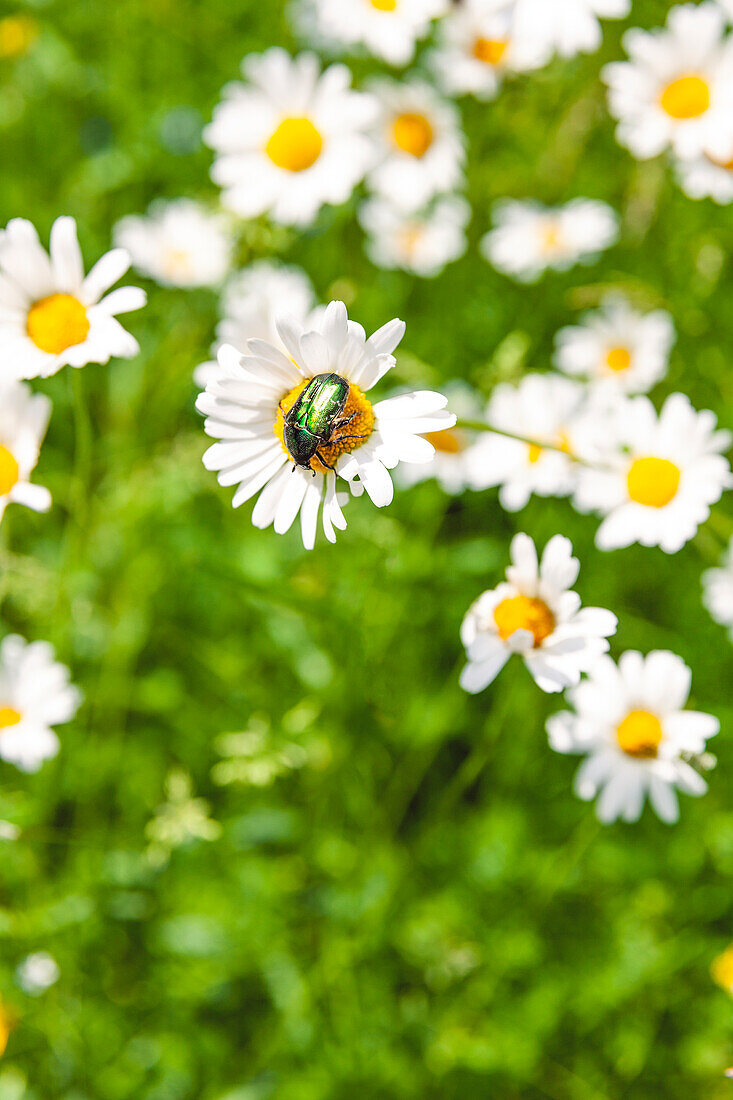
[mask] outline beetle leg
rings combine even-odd
[[[342,435],[330,438],[330,444],[334,444],[348,441],[365,440],[369,437],[367,433],[360,435]]]
[[[343,417],[335,421],[333,425],[334,430],[342,428],[349,424],[358,414],[358,410],[346,417]]]
[[[323,466],[332,471],[335,472],[335,467],[324,460],[319,451],[316,451],[315,456]],[[317,471],[313,470],[314,477]]]

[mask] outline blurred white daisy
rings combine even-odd
[[[306,273],[296,266],[280,264],[269,260],[260,260],[253,263],[227,282],[222,295],[222,318],[217,327],[213,355],[223,344],[231,344],[240,352],[245,353],[247,340],[253,338],[265,340],[284,350],[278,336],[275,321],[276,316],[291,316],[305,325],[309,317],[315,320],[315,296],[312,285]],[[208,380],[217,373],[216,359],[200,364],[194,372],[194,381],[204,389]]]
[[[703,590],[703,602],[715,622],[728,628],[729,635],[733,641],[733,540],[730,541],[719,567],[704,571],[702,578]]]
[[[33,394],[29,386],[21,382],[11,382],[0,386],[0,520],[8,503],[20,503],[36,511],[45,512],[51,507],[51,496],[48,490],[29,481],[38,460],[41,444],[47,428],[51,412],[51,400],[43,394]]]
[[[395,66],[405,66],[414,56],[416,43],[428,33],[432,20],[441,15],[447,8],[449,0],[310,0],[308,8],[317,35],[330,42],[338,42],[348,47],[363,46],[372,54]]]
[[[484,419],[492,427],[533,441],[529,443],[490,432],[485,433],[471,449],[468,459],[470,466],[470,483],[475,490],[500,485],[499,499],[503,508],[513,512],[523,508],[533,494],[544,496],[566,496],[575,489],[578,464],[573,460],[575,423],[584,412],[585,390],[579,383],[559,375],[528,374],[516,385],[504,383],[495,386]]]
[[[402,82],[383,80],[373,82],[370,87],[381,107],[373,133],[375,146],[378,150],[378,161],[367,177],[370,188],[400,209],[413,211],[423,207],[435,195],[450,191],[462,183],[462,166],[465,159],[464,140],[456,107],[443,99],[425,82],[413,78]]]
[[[476,443],[476,432],[456,426],[424,435],[436,450],[431,462],[400,466],[400,480],[406,487],[428,479],[434,478],[445,492],[452,494],[460,493],[471,484],[472,465],[471,460],[472,450]],[[480,420],[482,412],[477,394],[463,381],[447,382],[443,388],[451,411],[461,420]]]
[[[676,166],[677,178],[682,189],[689,197],[695,199],[710,198],[720,205],[726,205],[733,202],[733,145],[730,156],[723,159],[715,160],[708,155],[703,155],[690,160],[677,159]]]
[[[206,416],[205,431],[219,440],[203,456],[207,469],[217,470],[220,485],[238,485],[232,502],[235,508],[261,491],[251,519],[257,528],[272,525],[279,534],[288,530],[300,512],[303,542],[307,549],[314,545],[320,504],[324,532],[329,541],[335,541],[334,527],[342,529],[346,526],[336,494],[336,474],[365,491],[379,508],[392,502],[393,486],[389,471],[400,462],[430,462],[435,449],[422,435],[454,426],[455,417],[445,410],[446,397],[430,391],[410,392],[372,405],[365,394],[396,364],[392,353],[404,334],[404,322],[391,320],[368,339],[362,327],[349,319],[342,302],[331,302],[317,331],[307,331],[293,319],[281,320],[277,328],[286,353],[266,341],[249,339],[244,357],[228,344],[219,351],[219,372],[197,401],[197,408]],[[319,446],[308,467],[297,465],[285,445],[285,417],[313,377],[334,374],[349,383],[346,401],[328,439]]]
[[[602,77],[609,87],[609,110],[619,121],[616,138],[638,158],[644,159],[656,156],[670,146],[679,157],[687,159],[706,154],[725,159],[730,156],[733,137],[733,42],[725,37],[725,17],[716,3],[706,0],[701,4],[684,4],[671,8],[665,29],[658,28],[650,32],[634,29],[624,35],[624,45],[630,57],[629,61],[611,63],[602,70]]]
[[[494,211],[496,226],[483,237],[480,246],[485,258],[498,270],[522,282],[536,282],[547,269],[566,270],[578,263],[589,263],[616,241],[618,234],[618,219],[613,209],[603,202],[580,198],[556,208],[545,207],[532,200],[518,201],[504,200],[497,204]]]
[[[550,59],[551,49],[539,41],[518,38],[513,32],[513,7],[504,0],[466,0],[451,12],[439,25],[439,44],[429,57],[444,92],[453,95],[471,94],[482,100],[493,98],[497,93],[506,74],[533,69],[545,64]]]
[[[596,511],[605,516],[596,535],[596,545],[605,551],[638,542],[646,546],[659,546],[667,553],[676,553],[695,533],[699,525],[709,517],[710,507],[732,483],[730,465],[721,453],[731,445],[731,433],[716,430],[716,416],[710,411],[697,412],[684,394],[676,393],[669,397],[658,415],[647,397],[626,398],[605,416],[595,432],[597,466],[580,465],[574,502],[579,511]]]
[[[469,693],[478,693],[492,682],[513,653],[520,655],[538,686],[545,692],[558,692],[579,683],[581,674],[588,671],[609,648],[608,637],[616,632],[617,618],[608,610],[597,608],[581,608],[580,598],[571,588],[578,576],[579,562],[572,554],[572,545],[565,536],[556,535],[547,543],[539,565],[535,544],[527,534],[519,533],[511,542],[511,565],[506,571],[506,581],[483,593],[468,611],[461,628],[461,638],[467,653],[468,663],[461,673],[460,684]]]
[[[454,195],[437,199],[428,210],[420,212],[405,212],[395,207],[389,202],[375,196],[362,203],[358,212],[359,221],[368,236],[366,247],[369,257],[376,266],[391,269],[398,268],[422,277],[435,277],[451,262],[461,257],[466,252],[467,242],[465,230],[471,215],[470,203],[460,197]]]
[[[668,651],[653,651],[645,657],[637,651],[626,651],[617,664],[608,656],[601,657],[589,672],[589,678],[569,692],[569,700],[574,709],[550,717],[547,727],[551,747],[559,752],[588,754],[575,778],[575,794],[588,801],[600,793],[596,814],[604,824],[619,818],[634,822],[640,817],[646,795],[660,818],[669,824],[677,820],[679,811],[676,788],[693,795],[704,794],[708,786],[688,760],[704,753],[706,740],[719,732],[719,720],[707,714],[684,710],[690,691],[691,673],[681,658]]]
[[[67,668],[56,661],[53,647],[45,642],[28,643],[17,635],[6,636],[0,645],[0,757],[27,772],[35,772],[45,760],[56,755],[59,748],[59,741],[52,727],[73,719],[82,698],[78,689],[71,685]]]
[[[215,109],[211,123],[204,131],[204,139],[216,152],[211,178],[222,187],[225,206],[248,219],[268,212],[276,222],[301,226],[311,223],[324,203],[343,204],[374,161],[374,148],[365,131],[373,123],[378,106],[371,96],[350,89],[351,73],[345,65],[332,65],[321,73],[317,56],[305,52],[293,58],[282,48],[274,47],[259,55],[249,55],[241,62],[247,83],[235,82],[224,87],[224,99]]]
[[[553,51],[566,58],[572,57],[581,52],[594,52],[600,47],[602,40],[601,18],[623,19],[631,11],[631,0],[514,0],[514,34],[519,43]]]
[[[66,364],[79,368],[89,363],[106,363],[111,356],[130,357],[139,351],[138,343],[118,322],[115,315],[141,308],[146,302],[144,291],[134,287],[122,287],[102,296],[129,269],[130,257],[125,249],[116,249],[104,255],[85,277],[75,222],[72,217],[60,217],[52,224],[49,255],[41,245],[35,228],[26,220],[14,218],[0,234],[0,374],[4,378],[32,378],[52,375]]]
[[[115,244],[128,250],[136,270],[165,286],[179,287],[215,286],[222,282],[230,267],[233,242],[227,219],[219,213],[212,212],[196,201],[183,198],[170,201],[157,201],[151,204],[146,215],[129,215],[119,220],[114,231]]]
[[[666,374],[670,350],[675,338],[673,320],[667,312],[659,310],[644,314],[634,310],[626,300],[617,296],[608,297],[598,311],[584,314],[579,325],[562,328],[556,336],[555,366],[568,374],[581,376],[589,381],[627,393],[647,392]]]
[[[46,952],[37,952],[26,957],[17,967],[15,973],[15,981],[25,993],[31,996],[37,996],[43,993],[57,982],[60,975],[60,971],[55,959]]]

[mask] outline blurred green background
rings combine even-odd
[[[52,641],[86,695],[85,706],[61,733],[61,755],[30,778],[2,764],[0,814],[23,827],[21,840],[1,843],[0,996],[16,1021],[0,1071],[0,1100],[438,1100],[650,1100],[717,1100],[733,1093],[722,1072],[733,1059],[733,1003],[709,978],[709,963],[731,938],[733,650],[700,605],[700,571],[716,560],[732,525],[721,512],[675,557],[639,547],[603,555],[592,545],[596,522],[557,500],[535,501],[517,518],[500,512],[494,491],[451,500],[431,482],[400,493],[386,512],[356,500],[338,544],[304,552],[296,528],[284,537],[255,530],[200,464],[207,442],[193,404],[192,368],[206,357],[218,313],[215,294],[149,287],[149,307],[129,320],[142,355],[32,384],[53,397],[54,415],[34,480],[51,487],[56,505],[48,517],[11,506],[0,529],[2,629]],[[663,162],[638,163],[615,144],[599,75],[600,64],[621,55],[622,24],[611,22],[600,54],[562,62],[508,84],[494,103],[463,102],[473,216],[469,253],[434,282],[378,271],[365,260],[352,205],[326,212],[301,236],[258,223],[243,226],[239,262],[271,254],[304,265],[322,301],[337,293],[369,330],[398,313],[408,323],[395,381],[436,387],[461,377],[487,396],[496,381],[549,367],[554,332],[615,286],[640,305],[670,309],[679,333],[669,374],[654,400],[680,388],[733,428],[731,211],[684,197]],[[32,218],[44,239],[56,214],[76,216],[87,264],[109,246],[114,221],[160,196],[216,199],[199,131],[244,54],[277,43],[294,47],[282,3],[229,0],[40,0],[0,7],[0,16],[29,15],[36,26],[26,50],[0,59],[0,225],[15,215]],[[570,789],[576,762],[548,750],[543,722],[561,702],[538,691],[521,665],[508,667],[489,691],[470,699],[458,687],[460,621],[471,600],[499,579],[517,528],[543,542],[558,530],[570,536],[583,565],[578,588],[585,602],[614,609],[621,621],[612,649],[670,647],[693,668],[693,705],[722,718],[710,793],[699,801],[683,798],[681,822],[669,829],[647,812],[639,825],[602,828]],[[522,288],[491,270],[476,252],[495,198],[510,195],[560,203],[578,195],[603,198],[622,214],[622,242],[599,263]],[[42,998],[25,997],[12,980],[19,959],[41,949],[57,957],[62,977]],[[627,25],[655,26],[665,19],[668,3],[639,0]],[[169,850],[182,820],[210,836]],[[356,82],[380,66],[355,62]]]

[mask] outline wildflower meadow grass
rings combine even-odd
[[[298,523],[284,535],[252,526],[252,501],[238,509],[201,460],[207,445],[192,372],[209,354],[220,313],[216,289],[164,287],[132,269],[121,282],[146,289],[148,305],[119,319],[141,346],[138,354],[30,380],[54,407],[32,480],[53,494],[47,514],[9,503],[0,525],[0,633],[50,643],[84,698],[75,716],[57,729],[61,750],[33,774],[0,762],[0,1001],[7,1046],[0,1062],[0,1100],[487,1100],[725,1100],[733,1086],[723,1075],[733,1060],[733,977],[717,959],[733,938],[733,648],[703,605],[701,574],[719,564],[733,531],[733,504],[726,494],[678,553],[638,544],[605,552],[594,543],[600,517],[576,511],[568,498],[534,495],[520,513],[503,510],[494,487],[448,494],[432,478],[408,487],[394,469],[395,501],[378,510],[364,493],[342,506],[349,527],[305,550]],[[231,219],[234,271],[272,258],[304,269],[319,303],[341,300],[368,335],[398,316],[407,329],[375,400],[466,383],[483,410],[497,385],[553,370],[555,334],[618,293],[640,311],[666,310],[676,329],[667,372],[651,393],[656,410],[675,392],[733,429],[732,207],[686,196],[666,159],[637,160],[617,141],[600,68],[624,58],[623,31],[664,25],[671,3],[637,0],[628,18],[604,20],[602,47],[510,78],[491,101],[459,97],[470,218],[466,253],[431,279],[372,264],[357,216],[365,186],[300,227],[260,217]],[[86,270],[114,244],[114,225],[161,199],[193,198],[216,210],[220,195],[202,133],[244,57],[279,45],[294,54],[307,43],[284,3],[246,0],[31,0],[0,11],[0,223],[28,218],[45,248],[56,216],[75,217]],[[558,533],[569,538],[581,569],[575,587],[584,607],[609,609],[619,619],[609,652],[671,650],[692,670],[689,707],[720,720],[705,797],[680,796],[680,820],[670,827],[647,806],[639,821],[604,825],[572,789],[579,762],[549,748],[546,720],[569,703],[540,689],[517,657],[479,695],[462,691],[461,621],[480,594],[501,584],[516,533],[527,532],[540,550]],[[607,204],[618,216],[618,239],[592,261],[524,284],[491,267],[480,247],[500,199],[523,199],[557,207],[581,196]],[[406,71],[354,50],[344,56],[358,90],[379,74],[401,82]]]

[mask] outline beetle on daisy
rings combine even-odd
[[[410,392],[372,404],[366,393],[395,365],[394,351],[404,334],[405,323],[395,318],[368,338],[362,327],[348,318],[345,304],[333,300],[326,309],[319,326],[309,331],[292,318],[279,320],[276,328],[285,351],[266,341],[250,338],[244,355],[228,344],[219,349],[217,368],[197,402],[197,409],[206,416],[205,431],[217,440],[204,455],[205,467],[217,471],[220,485],[239,485],[232,500],[235,508],[260,493],[251,518],[256,527],[274,526],[276,532],[285,533],[300,513],[303,542],[307,549],[314,546],[320,506],[326,539],[335,541],[335,528],[344,529],[346,525],[336,491],[337,476],[350,483],[355,494],[364,490],[378,508],[388,505],[394,496],[390,472],[399,462],[422,463],[431,461],[435,448],[423,435],[453,427],[457,418],[446,410],[447,397],[432,391]]]

